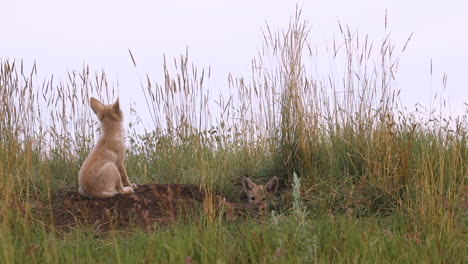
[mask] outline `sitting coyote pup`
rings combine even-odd
[[[125,149],[122,124],[123,120],[123,116],[119,106],[119,99],[113,104],[105,105],[94,98],[90,98],[90,104],[92,109],[97,116],[102,126],[102,134],[93,150],[84,162],[78,174],[79,188],[79,193],[83,196],[93,199],[108,198],[115,196],[117,194],[131,194],[137,186],[129,181],[124,165]]]

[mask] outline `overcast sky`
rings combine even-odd
[[[188,47],[191,60],[199,67],[211,67],[212,80],[209,85],[220,87],[227,86],[227,78],[229,71],[235,76],[250,76],[251,62],[261,47],[262,29],[267,21],[272,30],[286,28],[296,8],[296,1],[255,0],[215,1],[202,0],[194,1],[118,1],[114,0],[42,1],[0,0],[0,58],[22,59],[29,65],[36,61],[41,77],[54,74],[55,78],[66,80],[66,69],[80,69],[84,62],[94,69],[104,69],[110,81],[119,83],[119,91],[123,105],[129,105],[130,101],[141,102],[143,95],[140,89],[138,78],[128,53],[128,49],[132,50],[142,75],[148,73],[153,80],[162,81],[162,54],[169,58],[178,57]],[[318,45],[332,40],[334,34],[338,33],[337,18],[352,29],[358,28],[361,34],[369,34],[370,39],[379,42],[385,34],[384,27],[385,10],[388,10],[388,28],[395,43],[402,46],[413,32],[412,40],[402,57],[396,83],[402,91],[404,101],[410,108],[417,102],[428,106],[431,83],[433,92],[440,89],[444,72],[448,75],[447,92],[452,116],[464,113],[468,99],[468,4],[461,0],[436,1],[374,0],[333,1],[299,1],[305,19],[309,20],[312,27],[310,37]],[[431,58],[433,63],[433,74],[431,79],[430,72]],[[137,109],[140,113],[146,111],[143,104],[142,109]]]

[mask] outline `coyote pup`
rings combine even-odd
[[[261,204],[265,204],[268,206],[273,206],[274,204],[273,199],[274,195],[277,190],[279,183],[278,179],[275,175],[266,185],[257,185],[247,177],[244,176],[242,181],[247,198],[249,203]]]
[[[97,116],[101,124],[102,129],[102,133],[96,145],[84,162],[78,174],[79,188],[79,193],[83,196],[93,199],[108,198],[115,196],[117,194],[131,194],[137,186],[129,181],[124,164],[125,152],[125,147],[123,137],[123,129],[122,125],[123,119],[123,115],[120,109],[118,98],[114,104],[105,105],[94,98],[90,98],[90,104],[92,109]]]

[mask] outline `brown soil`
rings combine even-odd
[[[51,203],[54,225],[57,230],[68,230],[75,226],[91,227],[97,231],[103,231],[111,229],[124,229],[137,226],[148,228],[152,228],[166,225],[180,219],[190,221],[201,208],[213,208],[220,204],[224,206],[228,219],[236,219],[246,211],[258,212],[258,206],[228,203],[219,195],[210,196],[212,201],[217,201],[210,205],[206,203],[207,193],[198,186],[186,184],[150,184],[146,185],[139,185],[134,194],[126,195],[117,195],[108,199],[91,200],[82,196],[74,189],[61,190],[54,195]]]

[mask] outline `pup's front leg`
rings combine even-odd
[[[118,167],[121,177],[122,181],[124,186],[130,186],[134,189],[138,188],[136,187],[138,186],[134,183],[131,183],[128,178],[128,176],[126,172],[125,166],[123,162],[121,162]]]

